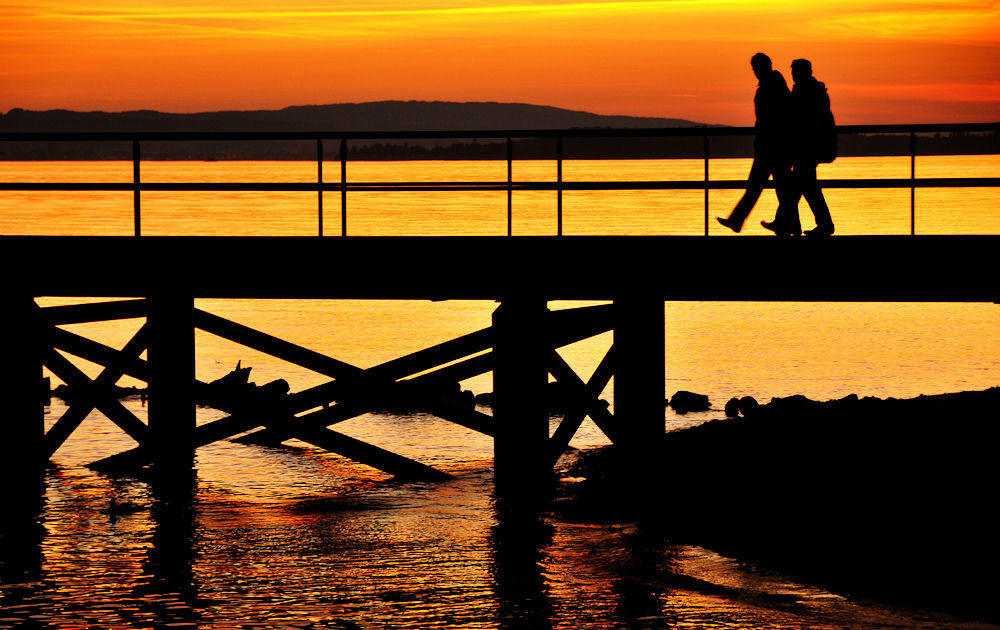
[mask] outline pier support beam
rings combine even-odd
[[[507,503],[537,498],[548,485],[551,470],[548,454],[548,416],[545,403],[545,390],[548,379],[547,361],[552,350],[545,325],[547,309],[545,299],[524,296],[504,299],[493,315],[494,355],[494,416],[496,429],[494,463],[497,497]]]
[[[630,296],[615,300],[614,359],[614,408],[622,444],[642,449],[657,443],[664,433],[665,367],[665,325],[663,300],[652,297]]]
[[[148,355],[149,373],[148,391],[150,442],[154,463],[159,468],[172,474],[192,470],[194,454],[194,432],[196,424],[194,389],[195,377],[194,304],[191,296],[163,294],[151,297],[148,319],[149,337]]]
[[[0,346],[0,484],[3,506],[0,510],[0,520],[4,519],[4,514],[14,517],[41,501],[42,475],[44,464],[44,408],[42,382],[42,359],[46,346],[45,330],[37,307],[30,296],[15,294],[0,297],[0,314],[5,324],[5,337]]]

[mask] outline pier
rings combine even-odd
[[[1000,301],[995,259],[1000,236],[900,236],[896,237],[836,237],[821,241],[759,237],[232,238],[130,237],[0,237],[0,265],[15,270],[2,301],[10,329],[2,382],[4,460],[17,468],[38,468],[95,406],[138,442],[136,448],[94,464],[99,467],[140,466],[153,460],[190,466],[195,448],[252,431],[271,443],[294,437],[405,478],[443,478],[443,472],[339,433],[329,427],[369,410],[380,396],[404,396],[417,408],[495,438],[497,484],[530,488],[554,462],[586,415],[615,443],[648,444],[663,432],[664,368],[664,300]],[[366,370],[194,308],[195,298],[257,298],[472,299],[498,301],[491,327]],[[246,409],[196,428],[195,405],[203,400],[203,384],[194,379],[195,327],[329,376],[330,383],[289,395],[284,406]],[[497,399],[492,416],[434,395],[434,383],[460,381],[492,370]],[[584,382],[555,352],[560,346],[611,330],[615,343],[590,382]],[[111,348],[62,329],[61,324],[145,317],[146,325],[121,349]],[[42,430],[42,365],[84,395],[46,434]],[[108,387],[126,374],[149,384],[149,424],[143,423],[116,400]],[[550,375],[576,393],[572,408],[551,437],[542,390]],[[113,296],[133,299],[37,309],[31,298],[38,296]],[[103,372],[92,381],[56,350],[103,365]],[[549,312],[551,300],[607,300],[608,304]],[[616,380],[616,410],[613,415],[597,398],[613,375]],[[233,260],[266,260],[266,274],[246,274]],[[769,277],[746,277],[746,261],[753,260],[755,269],[777,270]]]
[[[705,134],[705,182],[573,183],[561,181],[562,136],[591,132],[484,132],[459,136],[506,138],[508,166],[512,158],[510,138],[531,135],[557,139],[557,182],[527,185],[509,181],[454,184],[383,183],[382,188],[399,190],[557,190],[558,233],[551,236],[413,237],[348,236],[347,192],[374,189],[363,184],[323,183],[322,137],[318,138],[318,182],[292,188],[318,192],[318,236],[308,237],[228,237],[142,236],[140,198],[143,190],[287,190],[276,184],[147,184],[140,182],[140,142],[155,136],[0,137],[10,141],[132,140],[135,165],[133,184],[0,184],[6,190],[134,190],[135,230],[134,236],[0,236],[0,261],[6,277],[0,305],[8,325],[0,381],[0,455],[7,478],[37,478],[44,463],[95,407],[135,440],[137,447],[91,464],[106,469],[152,466],[163,471],[191,470],[197,448],[224,439],[276,443],[295,438],[406,479],[441,479],[445,472],[335,431],[335,424],[371,410],[382,396],[404,399],[413,407],[494,438],[497,490],[515,494],[536,490],[588,415],[612,442],[642,452],[663,435],[665,301],[907,301],[1000,302],[996,260],[1000,236],[916,235],[913,188],[999,186],[997,178],[908,179],[823,182],[834,187],[909,187],[911,191],[911,236],[837,236],[827,239],[708,236],[708,197],[710,189],[742,187],[743,183],[708,181],[709,136],[747,134],[748,129],[672,130],[667,136]],[[197,298],[491,300],[498,303],[491,322],[478,331],[366,369],[195,308]],[[705,236],[567,236],[562,234],[562,190],[681,189],[701,186],[705,191]],[[227,417],[196,427],[195,405],[207,403],[206,384],[195,379],[195,329],[208,332],[322,374],[328,382],[272,401],[225,400]],[[556,353],[561,346],[613,330],[614,344],[589,381],[584,381]],[[492,415],[456,404],[434,386],[460,381],[492,371],[496,398]],[[146,322],[123,348],[112,348],[63,329],[62,324],[140,318]],[[42,366],[72,387],[79,397],[47,433],[43,429]],[[142,422],[116,400],[110,389],[125,374],[148,384],[150,420]],[[574,395],[557,431],[549,435],[543,389],[551,376]],[[340,192],[341,235],[323,236],[323,192]],[[129,298],[83,305],[38,308],[37,296]],[[102,366],[101,374],[92,380],[61,354],[73,355]],[[595,300],[607,304],[552,311],[547,303],[557,300]],[[614,414],[598,398],[613,376],[616,402]],[[249,273],[234,261],[259,261],[260,273]],[[340,155],[345,172],[347,154],[342,140]],[[8,492],[23,492],[22,486],[9,483]],[[996,124],[969,128],[994,131]]]

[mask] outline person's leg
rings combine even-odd
[[[727,220],[720,222],[737,231],[741,228],[757,201],[771,173],[771,169],[759,158],[755,157],[749,173],[746,190],[741,198],[734,208]]]
[[[800,177],[802,193],[814,215],[818,232],[833,234],[834,226],[826,200],[818,183],[817,172],[817,163],[809,161],[802,164]]]
[[[801,227],[798,208],[801,192],[795,181],[789,165],[782,164],[775,168],[774,177],[776,194],[779,204],[775,214],[774,224],[789,233],[801,233]]]

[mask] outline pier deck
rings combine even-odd
[[[194,297],[247,298],[486,299],[527,296],[545,299],[601,300],[633,295],[666,300],[895,301],[1000,301],[1000,275],[996,274],[1000,236],[836,236],[823,240],[764,237],[640,236],[482,237],[64,237],[0,236],[0,263],[5,271],[7,291],[24,295],[144,297],[163,292]]]

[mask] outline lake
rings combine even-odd
[[[44,529],[28,567],[0,566],[0,627],[173,627],[456,628],[943,628],[991,626],[846,597],[704,549],[655,537],[634,523],[580,523],[551,514],[537,539],[511,542],[491,503],[492,443],[483,436],[422,414],[367,414],[338,425],[338,430],[448,471],[457,477],[441,484],[396,484],[374,470],[294,441],[279,449],[220,442],[199,450],[194,508],[175,518],[159,513],[152,489],[144,481],[98,475],[82,466],[134,443],[96,411],[53,457],[41,520]],[[991,387],[1000,383],[1000,312],[995,304],[672,302],[666,304],[666,394],[685,389],[710,395],[712,411],[681,415],[665,411],[666,428],[674,430],[716,419],[730,396],[839,398],[848,394],[903,397]],[[364,368],[489,325],[496,303],[474,301],[198,300],[196,306]],[[316,230],[316,193],[147,193],[142,196],[143,235],[314,235]],[[507,193],[357,193],[348,196],[348,233],[354,235],[506,235]],[[565,234],[703,234],[703,191],[565,192]],[[132,234],[132,193],[0,193],[0,234]],[[916,233],[1000,234],[1000,190],[974,189],[917,190]],[[909,190],[827,190],[838,234],[909,234]],[[309,162],[143,162],[142,181],[314,181],[317,165]],[[323,377],[205,333],[197,333],[197,378],[213,381],[242,361],[257,384],[283,377],[296,390],[323,382]],[[506,162],[350,162],[348,181],[505,181]],[[565,181],[701,179],[701,160],[570,161],[564,164]],[[132,164],[126,162],[0,162],[0,181],[132,181]],[[513,234],[555,234],[555,192],[517,192],[513,199]],[[909,177],[909,158],[844,158],[820,167],[820,178]],[[1000,176],[1000,155],[917,158],[917,176]],[[586,381],[612,341],[606,333],[560,352]],[[66,327],[119,348],[141,324],[137,320]],[[554,161],[514,162],[515,181],[552,181]],[[712,160],[711,179],[745,178],[750,160]],[[758,221],[773,218],[774,192],[765,191],[744,233],[765,234]],[[711,191],[711,216],[728,214],[741,191]],[[581,450],[608,443],[588,419],[572,444]],[[340,233],[340,193],[326,194],[326,232]],[[769,271],[746,261],[745,282],[772,282]],[[107,509],[111,498],[137,505],[135,512],[113,517]],[[492,389],[488,374],[461,384],[478,393]],[[67,406],[56,398],[46,410],[47,425],[59,418]],[[267,260],[238,261],[252,273],[265,272]],[[137,397],[123,403],[144,420],[145,408]],[[221,416],[216,410],[198,409],[200,424]],[[350,270],[306,269],[303,273],[336,275]],[[94,377],[100,368],[79,360],[80,368]],[[810,212],[802,202],[803,227],[812,227]],[[41,297],[42,305],[65,303],[65,298]],[[330,163],[326,177],[339,176],[339,163]],[[613,382],[601,396],[614,404]],[[711,235],[729,232],[712,221]]]

